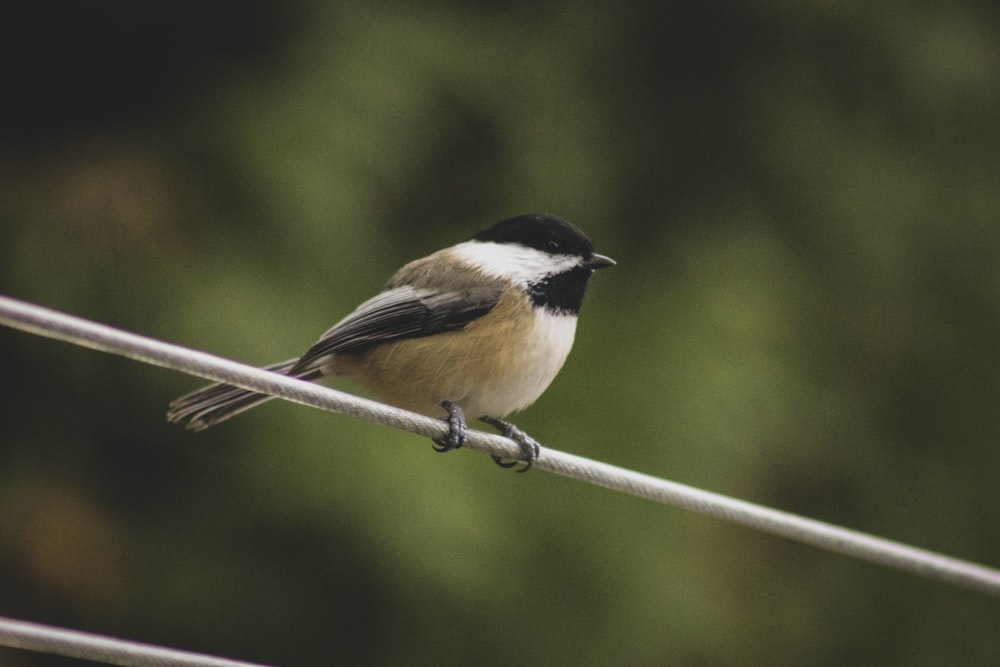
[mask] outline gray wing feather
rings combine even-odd
[[[397,339],[422,337],[462,328],[491,310],[499,300],[502,291],[501,287],[480,287],[454,292],[443,292],[427,288],[405,286],[387,290],[364,302],[354,311],[330,329],[301,357],[292,373],[313,367],[317,360],[330,354],[356,352],[375,344]]]

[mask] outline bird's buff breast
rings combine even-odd
[[[407,339],[373,348],[358,355],[336,355],[332,365],[333,372],[350,376],[369,388],[385,401],[399,407],[435,417],[443,416],[442,401],[449,400],[460,405],[470,419],[485,416],[499,418],[530,405],[544,392],[563,365],[573,344],[577,319],[575,315],[559,315],[543,312],[533,317],[512,317],[520,309],[530,309],[531,305],[505,297],[490,313],[461,330],[423,338]]]

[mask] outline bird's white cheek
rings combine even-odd
[[[524,286],[550,276],[572,269],[580,264],[580,257],[568,255],[552,255],[536,249],[517,244],[510,244],[474,241],[467,241],[453,247],[447,251],[461,263],[490,277],[503,279]]]

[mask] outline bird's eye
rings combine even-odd
[[[553,240],[545,242],[545,251],[549,253],[554,253],[558,252],[559,248],[559,243]]]

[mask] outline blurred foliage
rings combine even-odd
[[[517,422],[551,446],[986,563],[1000,565],[1000,353],[1000,10],[995,3],[522,3],[73,3],[49,1],[8,8],[1,43],[5,93],[0,112],[0,292],[156,337],[260,364],[297,354],[404,263],[516,213],[543,209],[580,223],[620,265],[594,280],[571,359],[548,393]],[[0,455],[0,614],[256,661],[283,664],[562,664],[979,665],[1000,663],[996,600],[554,477],[506,474],[472,452],[435,456],[426,441],[365,423],[275,403],[201,435],[183,433],[162,420],[167,401],[198,384],[190,378],[8,330],[0,330],[4,393]],[[72,661],[0,649],[4,665],[64,665]]]

